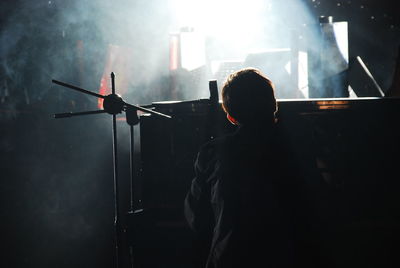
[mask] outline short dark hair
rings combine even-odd
[[[222,88],[222,103],[224,111],[237,120],[240,124],[244,124],[265,118],[267,119],[275,119],[275,115],[278,107],[276,102],[273,82],[263,74],[262,74],[260,70],[253,68],[246,68],[235,72],[228,76],[228,77]]]

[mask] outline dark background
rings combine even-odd
[[[144,104],[165,99],[162,93],[167,80],[167,55],[156,56],[144,48],[167,47],[166,37],[161,37],[167,27],[163,24],[153,25],[150,20],[138,20],[137,28],[117,32],[112,29],[122,29],[126,17],[113,14],[114,10],[124,8],[125,1],[116,1],[109,6],[108,13],[103,10],[96,9],[96,1],[6,1],[0,3],[1,62],[0,69],[0,233],[1,254],[0,261],[1,267],[110,267],[114,264],[113,223],[114,211],[112,167],[111,118],[107,115],[97,115],[55,120],[52,115],[59,112],[91,110],[97,109],[97,99],[51,84],[51,78],[82,86],[90,90],[96,89],[104,68],[104,54],[108,43],[126,44],[124,37],[130,31],[138,37],[134,50],[138,61],[136,68],[137,76],[142,78],[139,83],[132,86],[135,90],[126,100]],[[395,1],[321,1],[304,1],[317,20],[320,15],[332,15],[336,21],[345,20],[349,22],[349,44],[350,56],[361,56],[385,92],[391,83],[400,42],[400,11]],[[126,122],[122,120],[117,123],[120,130],[121,211],[129,210],[129,140]],[[138,14],[154,14],[168,22],[172,19],[167,10],[158,8],[162,1],[134,1],[133,19]],[[77,40],[83,40],[88,47],[84,55],[85,77],[81,78],[77,66],[77,55],[75,49]],[[87,10],[82,11],[77,3],[86,4]],[[104,26],[99,26],[98,20],[105,20]],[[158,39],[148,33],[158,33]],[[154,74],[147,74],[154,68]],[[153,62],[161,62],[158,66]]]

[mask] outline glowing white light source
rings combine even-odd
[[[314,46],[320,42],[313,39],[318,35],[310,32],[312,27],[317,25],[317,18],[313,18],[302,1],[292,0],[282,1],[276,0],[169,0],[174,14],[175,31],[184,27],[191,28],[196,32],[205,36],[208,62],[212,71],[212,75],[222,81],[227,72],[242,67],[257,67],[246,61],[249,55],[264,57],[256,63],[264,67],[265,71],[273,77],[276,84],[284,83],[279,89],[281,97],[295,96],[308,97],[308,70],[307,55],[305,46]],[[273,51],[286,49],[285,56],[286,63]],[[294,80],[288,84],[288,79]]]
[[[242,32],[245,30],[250,31],[258,24],[261,14],[265,15],[265,11],[269,9],[270,7],[269,1],[261,0],[253,0],[249,1],[235,0],[173,0],[173,2],[176,18],[179,25],[184,26],[192,26],[197,30],[205,32],[208,34],[226,34]]]
[[[204,65],[206,60],[205,49],[204,38],[201,34],[194,32],[184,32],[180,34],[181,62],[181,67],[189,71],[191,71]]]

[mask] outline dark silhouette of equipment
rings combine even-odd
[[[357,56],[351,60],[348,72],[348,82],[351,87],[357,96],[358,97],[384,97],[384,93],[365,64],[362,60],[361,57]]]
[[[398,194],[400,182],[395,175],[399,161],[400,139],[400,129],[393,127],[400,112],[400,98],[342,98],[338,99],[292,100],[278,100],[279,110],[279,118],[288,136],[288,142],[305,174],[306,186],[310,200],[316,204],[316,217],[311,228],[322,239],[318,247],[321,252],[309,252],[330,264],[322,267],[343,267],[378,266],[392,267],[390,263],[397,260],[397,253],[400,247],[397,242],[400,238],[398,230],[400,215],[400,198]],[[174,116],[174,120],[164,120],[151,116],[141,117],[141,155],[143,175],[142,195],[146,207],[155,207],[159,209],[146,219],[142,218],[142,224],[148,228],[144,240],[148,241],[147,256],[151,260],[142,267],[197,267],[188,265],[188,260],[198,257],[199,252],[190,250],[190,232],[185,224],[182,211],[184,197],[194,175],[193,163],[200,145],[213,137],[234,131],[234,127],[226,119],[220,104],[216,108],[214,118],[221,118],[216,127],[220,132],[209,130],[209,119],[210,102],[187,101],[183,102],[163,102],[153,103],[151,107],[160,112],[167,112]],[[157,129],[164,129],[162,133]]]
[[[100,110],[79,112],[72,112],[56,114],[53,116],[56,118],[62,118],[85,115],[105,113],[112,115],[113,147],[114,194],[114,221],[115,235],[116,265],[117,268],[122,267],[122,256],[121,252],[123,252],[121,236],[123,229],[121,225],[120,217],[121,213],[119,203],[119,190],[118,157],[117,144],[118,146],[117,136],[116,115],[125,112],[127,118],[127,122],[130,126],[131,144],[131,190],[131,210],[134,211],[133,202],[133,163],[133,149],[134,147],[133,126],[139,123],[139,119],[136,111],[140,111],[158,116],[164,118],[170,118],[172,117],[140,106],[138,106],[126,103],[116,92],[115,87],[115,74],[111,72],[112,93],[106,96],[89,91],[85,89],[62,82],[56,80],[52,80],[53,83],[78,91],[85,94],[100,98],[104,100],[103,105],[104,109]]]

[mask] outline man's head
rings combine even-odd
[[[242,125],[255,123],[260,121],[269,122],[274,122],[277,109],[277,105],[274,92],[274,86],[270,79],[269,79],[258,70],[253,68],[248,68],[237,71],[228,76],[227,80],[224,84],[222,90],[223,109],[227,114],[228,119],[233,123]]]

